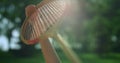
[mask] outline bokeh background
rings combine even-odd
[[[74,9],[72,13],[68,13],[70,14],[65,18],[63,24],[62,22],[62,26],[59,27],[59,31],[65,40],[68,41],[68,42],[77,55],[83,63],[120,63],[120,19],[120,0],[74,0],[77,2],[74,2],[73,6],[70,7],[73,9]],[[45,63],[39,44],[31,45],[26,45],[23,43],[22,42],[20,38],[20,28],[25,18],[25,7],[30,4],[36,4],[40,2],[42,0],[0,0],[0,63]],[[60,48],[58,43],[57,45],[57,41],[53,40],[52,41],[53,44],[56,49],[58,55],[59,55],[62,62],[63,63],[70,63],[70,62],[66,57],[62,50]]]

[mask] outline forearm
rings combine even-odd
[[[43,40],[41,41],[43,42],[40,42],[43,54],[46,61],[46,63],[60,63],[60,61],[53,47],[52,46],[52,45],[47,38]]]

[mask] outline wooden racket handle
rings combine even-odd
[[[42,51],[45,59],[46,63],[60,63],[60,60],[57,54],[56,53],[56,52],[52,45],[49,41],[48,38],[44,38],[46,39],[40,40],[40,42]]]
[[[57,39],[59,44],[66,55],[71,62],[72,63],[81,63],[81,62],[73,50],[70,48],[68,43],[64,40],[60,34],[57,34],[53,36],[55,37],[53,38]]]

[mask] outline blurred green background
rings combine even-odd
[[[120,63],[120,19],[120,0],[78,0],[77,3],[78,7],[77,8],[81,9],[75,14],[74,18],[71,22],[67,22],[67,21],[62,24],[65,26],[60,28],[60,32],[64,38],[68,41],[73,49],[82,61],[84,63]],[[20,28],[25,18],[25,7],[30,4],[35,4],[40,2],[42,0],[0,0],[0,63],[45,63],[41,50],[39,47],[39,44],[33,45],[25,45],[20,39]],[[55,47],[58,54],[59,55],[62,62],[63,63],[70,63],[70,62],[66,57],[65,55],[59,47],[57,43],[53,40],[54,47]]]

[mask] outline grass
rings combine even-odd
[[[108,57],[100,58],[98,55],[94,54],[82,54],[81,56],[82,61],[83,59],[83,63],[120,63],[120,54],[116,54],[114,53],[113,55],[113,53],[107,56]]]
[[[7,53],[3,53],[1,54],[0,52],[0,63],[45,63],[44,59],[41,53],[38,53],[33,56],[29,57],[16,57]],[[80,58],[81,58],[83,63],[120,63],[120,54],[114,54],[116,53],[108,54],[110,55],[106,58],[101,58],[96,55],[97,54],[92,54],[88,53],[90,54],[87,54],[83,53],[85,54],[81,53],[83,54],[78,54]],[[65,56],[62,52],[58,52],[58,54],[60,57],[62,63],[70,63],[70,62]]]

